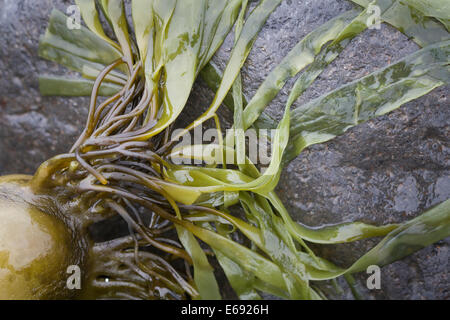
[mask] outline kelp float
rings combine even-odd
[[[47,31],[40,41],[39,56],[79,72],[84,78],[40,76],[40,88],[43,95],[90,95],[88,118],[83,132],[70,150],[43,163],[33,176],[8,176],[0,178],[1,223],[0,228],[0,298],[53,299],[73,298],[200,299],[221,299],[221,293],[209,258],[215,257],[239,299],[259,299],[262,292],[288,299],[320,299],[325,297],[314,285],[315,281],[333,279],[364,270],[370,265],[385,265],[450,235],[450,199],[406,223],[375,226],[357,222],[314,228],[294,222],[274,191],[282,168],[308,146],[330,140],[352,127],[393,110],[408,102],[450,82],[450,38],[449,34],[450,8],[445,0],[403,0],[355,1],[359,6],[332,19],[303,38],[270,73],[249,102],[243,97],[240,72],[260,29],[282,0],[262,0],[247,13],[247,0],[134,0],[130,3],[132,26],[128,21],[123,2],[118,0],[76,0],[86,27],[67,29],[67,16],[56,10],[52,12]],[[373,4],[380,9],[381,19],[403,32],[422,48],[400,60],[292,110],[291,106],[353,39],[367,28]],[[307,243],[330,244],[349,242],[382,235],[383,240],[348,268],[343,269],[314,254]],[[208,121],[214,123],[218,136],[222,137],[217,111],[223,103],[234,111],[233,132],[211,144],[177,147],[177,139]],[[270,163],[264,171],[249,159],[244,134],[248,128],[276,129]],[[216,92],[211,105],[189,126],[177,129],[175,121],[187,111],[186,103],[198,75]],[[128,224],[131,235],[95,244],[88,236],[88,226],[115,216],[121,216]],[[301,73],[290,91],[282,120],[275,121],[263,111],[290,79]],[[226,68],[222,72],[209,61],[230,32],[234,33],[234,45]],[[82,290],[68,290],[66,268],[75,264],[82,269]],[[174,158],[197,159],[201,164],[176,164]],[[227,154],[227,163],[215,164],[207,161]],[[232,214],[234,205],[242,209],[243,215]]]

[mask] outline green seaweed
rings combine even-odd
[[[41,166],[32,181],[35,187],[60,188],[62,183],[75,187],[78,193],[96,194],[105,206],[126,220],[136,241],[135,252],[141,252],[145,246],[152,246],[168,255],[167,264],[179,258],[191,265],[183,276],[174,273],[176,281],[164,281],[175,292],[182,291],[195,299],[221,299],[221,294],[209,256],[208,245],[240,299],[260,299],[261,291],[287,299],[320,299],[324,294],[311,286],[310,281],[328,280],[362,271],[370,265],[386,265],[450,235],[450,199],[407,222],[381,226],[352,222],[316,227],[307,226],[294,221],[274,191],[283,168],[309,146],[331,140],[355,126],[392,111],[440,86],[450,83],[448,16],[448,4],[421,0],[352,1],[365,8],[351,10],[332,19],[305,36],[270,73],[250,99],[244,96],[241,71],[261,28],[282,0],[262,0],[246,15],[248,1],[188,0],[134,0],[131,5],[134,35],[130,33],[123,2],[114,0],[94,2],[78,0],[86,27],[70,32],[65,25],[65,16],[57,10],[52,13],[46,34],[41,38],[39,55],[80,73],[86,80],[46,76],[39,79],[43,95],[91,95],[86,128],[69,153],[51,159]],[[371,14],[369,5],[379,5],[382,20],[397,28],[423,48],[394,63],[299,106],[295,102],[333,60],[339,57],[352,39],[365,31]],[[348,268],[340,268],[315,254],[307,243],[329,244],[344,243],[380,236],[385,238]],[[248,158],[244,132],[249,127],[276,129],[270,163],[264,171]],[[194,122],[175,133],[176,120],[186,112],[188,98],[199,75],[215,93],[213,101]],[[176,229],[176,245],[161,242],[139,218],[130,214],[134,205],[143,208]],[[219,138],[217,143],[175,146],[178,139],[209,119],[214,119]],[[288,98],[282,119],[278,122],[263,111],[293,77],[297,77]],[[227,66],[222,73],[210,60],[234,26],[234,42]],[[217,112],[223,102],[233,111],[233,132],[223,138]],[[96,7],[100,9],[114,31],[115,39],[106,36]],[[195,165],[182,165],[171,162],[176,158],[200,161]],[[154,272],[144,263],[135,261],[142,275]],[[122,287],[110,287],[125,295],[132,294]],[[108,96],[107,100],[97,104],[98,95]],[[236,207],[242,208],[243,216],[235,214]]]

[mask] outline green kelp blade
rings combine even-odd
[[[358,15],[351,11],[345,13],[330,21],[314,31],[298,44],[271,73],[258,90],[255,95],[249,103],[244,113],[247,128],[257,119],[269,102],[273,99],[289,77],[289,70],[294,75],[302,69],[294,69],[295,64],[292,63],[293,58],[298,59],[293,61],[300,61],[307,62],[301,59],[302,56],[308,57],[307,54],[312,52],[312,48],[305,47],[306,45],[321,44],[315,48],[316,52],[312,57],[317,54],[324,43],[321,42],[320,36],[325,36],[314,34],[321,28],[329,28],[330,32],[329,36],[332,41],[319,55],[314,58],[312,65],[302,74],[296,82],[291,92],[288,103],[289,106],[308,88],[325,68],[330,63],[342,52],[352,38],[364,31],[368,26],[367,22],[374,12],[366,10]],[[370,1],[371,6],[378,6],[382,18],[388,13],[400,10],[397,4],[389,0],[382,0],[380,1]],[[448,39],[449,34],[440,28],[439,36],[435,38],[441,40]],[[402,12],[395,12],[396,16],[401,16]],[[303,67],[311,62],[299,66]],[[286,66],[289,66],[293,69],[287,69]],[[258,95],[259,90],[263,93]],[[310,36],[314,41],[309,40]],[[415,27],[418,22],[414,22]],[[413,28],[410,25],[408,29]],[[351,18],[355,19],[348,21]]]
[[[166,59],[164,44],[168,27],[174,11],[175,10],[176,0],[153,0],[153,7],[152,5],[154,31],[149,36],[149,41],[147,49],[147,55],[145,59],[144,69],[146,81],[148,88],[152,90],[155,100],[159,100],[159,86],[163,69]]]
[[[404,3],[420,11],[423,15],[440,19],[450,20],[450,2],[446,0],[400,0]]]
[[[209,49],[212,41],[214,37],[222,16],[228,4],[228,1],[214,0],[207,0],[206,3],[204,22],[204,27],[200,49],[198,56],[199,60],[199,66],[201,66],[201,61],[203,60]]]
[[[189,130],[209,119],[214,116],[217,110],[222,103],[240,71],[252,47],[258,33],[273,10],[280,4],[282,0],[262,0],[256,8],[255,8],[247,19],[244,25],[240,36],[233,49],[222,79],[221,83],[211,104],[205,113],[200,116],[196,121],[188,126],[184,131],[179,133],[174,139],[177,139],[185,134]]]
[[[188,253],[192,260],[194,272],[194,280],[200,297],[192,297],[196,299],[221,300],[221,297],[219,287],[214,274],[214,269],[210,264],[206,255],[206,254],[192,233],[177,222],[175,226],[178,237],[181,243]],[[170,195],[163,191],[161,194],[166,198],[176,213],[176,217],[172,218],[179,222],[183,219],[180,211],[174,200],[170,196]]]
[[[199,66],[199,72],[207,64],[215,53],[220,47],[231,30],[238,16],[240,5],[241,7],[242,0],[232,0],[227,2],[227,5],[223,12],[219,22],[215,31],[214,37],[212,39],[208,49],[202,57]]]
[[[255,275],[245,270],[238,264],[219,251],[213,248],[214,253],[228,280],[230,284],[240,300],[260,300],[261,298],[257,291],[255,289],[256,278]],[[212,226],[206,223],[202,223],[202,227],[211,231],[213,231]],[[230,238],[229,236],[223,233],[218,230],[222,236]]]
[[[450,2],[446,0],[402,0],[403,3],[409,6],[414,8],[420,12],[425,16],[436,18],[438,20],[444,25],[449,32],[450,30]]]
[[[272,221],[268,221],[266,225],[271,225],[270,229],[267,234],[273,239],[279,239],[284,242],[294,256],[288,259],[299,260],[296,263],[304,264],[305,268],[307,279],[312,280],[319,280],[323,278],[343,271],[343,269],[337,267],[323,258],[317,257],[309,250],[309,253],[296,250],[295,244],[286,229],[281,218],[271,214],[271,209],[267,210],[268,201],[267,205],[262,208],[267,212],[262,214],[270,213]],[[254,226],[258,223],[253,214],[259,214],[254,203],[241,194],[241,200],[247,205],[243,207],[247,215],[248,219],[253,221],[252,224],[231,215],[227,213],[216,210],[217,218],[224,219],[230,223],[246,237],[258,248],[263,252],[267,253],[272,252],[274,259],[278,259],[277,254],[273,248],[268,248],[265,244],[264,237],[261,229]],[[280,260],[279,263],[287,263],[284,261]],[[269,235],[274,233],[275,237]],[[253,208],[251,213],[249,208]],[[262,197],[261,199],[265,201]]]
[[[50,46],[62,52],[67,55],[72,55],[84,60],[98,63],[104,65],[110,64],[121,57],[117,50],[111,45],[104,41],[100,41],[97,35],[82,25],[80,29],[69,29],[66,22],[68,18],[61,12],[55,9],[51,13],[48,27],[40,42],[40,53],[46,58],[43,46]],[[67,65],[63,59],[55,61],[74,70],[81,72],[82,70],[75,66]]]
[[[391,232],[384,238],[373,248],[356,261],[351,267],[341,272],[335,272],[324,273],[322,280],[332,279],[342,275],[365,271],[369,266],[374,265],[381,267],[403,258],[427,246],[450,236],[450,199],[426,211],[417,217],[404,223],[399,227]]]
[[[449,39],[450,35],[444,26],[430,17],[423,16],[420,12],[404,3],[404,1],[392,0],[383,0],[384,3],[391,5],[389,9],[381,15],[381,20],[390,24],[409,37],[419,45],[422,47]],[[355,3],[366,8],[371,4],[372,0],[351,0]]]
[[[286,242],[283,236],[278,233],[275,227],[269,209],[262,207],[257,198],[252,198],[248,193],[242,192],[240,195],[240,199],[246,208],[247,216],[251,216],[251,220],[256,221],[261,232],[261,238],[262,242],[260,245],[262,250],[286,273],[285,277],[289,277],[295,284],[296,291],[295,294],[300,298],[309,299],[309,289],[308,277],[306,273],[306,268],[297,254],[295,246],[290,241]]]
[[[100,41],[98,36],[87,28],[82,26],[78,29],[68,29],[67,22],[68,17],[58,10],[53,9],[49,19],[49,24],[45,34],[42,40],[46,43],[65,52],[70,53],[86,60],[99,63],[105,65],[109,64],[121,57],[120,53],[111,45],[104,41]]]
[[[205,17],[205,22],[204,33],[202,41],[201,50],[199,56],[199,63],[197,73],[200,71],[211,58],[221,45],[233,26],[239,13],[239,9],[243,0],[233,0],[229,1],[215,0],[208,0],[208,6]]]
[[[289,138],[290,111],[286,107],[284,115],[277,128],[274,139],[271,161],[265,172],[259,177],[255,179],[249,177],[236,170],[229,169],[209,168],[205,168],[193,166],[183,166],[171,165],[171,167],[166,169],[166,174],[169,179],[187,186],[191,186],[193,190],[203,193],[211,193],[221,191],[251,191],[265,195],[274,189],[278,181],[281,170],[280,163]]]
[[[42,95],[47,96],[90,96],[94,85],[94,81],[85,79],[72,79],[63,77],[51,76],[39,76],[39,88]],[[121,90],[121,86],[109,83],[102,83],[99,89],[99,96],[111,96],[115,94]]]
[[[167,31],[162,34],[160,29],[155,45],[164,47],[155,50],[155,53],[160,55],[159,64],[155,72],[159,72],[163,67],[165,75],[165,84],[163,90],[163,112],[156,125],[151,130],[133,138],[140,140],[146,140],[162,131],[175,121],[185,106],[193,85],[195,79],[198,62],[198,58],[203,32],[203,22],[206,5],[205,0],[185,0],[183,1],[178,1],[167,25]],[[158,28],[165,28],[164,24]]]
[[[164,103],[164,112],[152,134],[161,131],[177,118],[179,114],[183,109],[192,88],[195,77],[203,31],[203,22],[206,5],[206,1],[178,1],[168,26],[167,36],[164,40],[163,59],[165,74]],[[221,299],[220,292],[217,282],[214,275],[213,269],[210,265],[204,252],[190,230],[177,226],[176,229],[181,242],[192,258],[194,266],[194,279],[202,299]]]
[[[164,106],[165,111],[160,121],[164,128],[176,119],[185,105],[193,84],[195,78],[203,31],[203,23],[205,12],[206,4],[205,0],[187,0],[177,2],[174,12],[168,27],[167,36],[164,43],[165,54],[167,58],[164,66],[166,75],[165,84],[167,99],[170,105]]]
[[[373,237],[383,236],[396,229],[399,225],[392,224],[381,226],[375,226],[359,222],[354,222],[344,223],[328,226],[315,228],[306,226],[293,221],[291,217],[279,198],[274,192],[271,192],[267,198],[269,200],[280,215],[284,222],[287,229],[292,236],[299,241],[306,240],[313,243],[330,244],[345,243]]]
[[[149,57],[147,54],[151,46],[150,51],[153,52],[153,41],[149,41],[153,38],[154,29],[153,12],[153,0],[132,0],[132,17],[135,35],[137,44],[139,51],[139,56],[145,66],[146,64],[146,59],[150,58],[150,63],[153,64],[153,59],[152,55]]]
[[[261,115],[267,116],[262,112],[267,105],[276,95],[288,79],[300,71],[303,67],[311,62],[308,58],[315,55],[328,40],[335,40],[321,55],[311,68],[301,76],[297,84],[299,94],[310,85],[327,64],[334,60],[346,45],[349,39],[366,29],[368,16],[372,13],[365,11],[357,17],[358,11],[348,11],[323,25],[304,38],[283,60],[269,75],[250,102],[245,110],[246,128]],[[393,1],[380,1],[380,12],[382,16],[389,18],[393,15],[393,21],[397,21],[406,14],[407,7]],[[447,39],[449,35],[442,27],[437,28],[432,20],[427,19],[426,38],[435,37],[426,41],[420,37],[422,43],[430,43]],[[203,74],[209,86],[216,90],[218,81],[217,70],[213,66],[208,66]],[[400,25],[406,30],[410,30],[409,35],[425,29],[422,25],[413,20],[409,21],[405,17]],[[266,119],[262,122],[273,126],[271,119]],[[227,105],[231,105],[229,96],[227,99]],[[366,6],[373,2],[368,0]],[[432,32],[435,28],[440,32]],[[312,45],[317,46],[312,49]],[[263,125],[259,127],[268,127]]]
[[[417,217],[402,224],[401,226],[390,233],[377,245],[362,257],[349,268],[347,272],[353,273],[365,270],[368,266],[373,265],[383,266],[393,262],[413,253],[431,244],[450,236],[450,199],[426,211]]]
[[[155,54],[155,44],[156,26],[153,6],[154,4],[154,0],[132,0],[132,12],[133,22],[136,40],[139,52],[140,59],[143,63],[146,85],[155,97],[157,96],[158,85],[157,81],[153,78],[155,63],[154,52]]]
[[[238,185],[242,186],[253,181],[261,175],[257,169],[247,157],[246,164],[243,171],[229,169],[207,168],[200,168],[188,166],[174,166],[167,170],[168,177],[173,181],[186,187],[190,187],[190,190],[198,192],[194,201],[205,201],[204,197],[200,197],[198,193],[211,196],[211,203],[216,207],[223,205],[223,198],[217,198],[218,190],[232,191],[236,192]],[[398,225],[393,224],[382,226],[375,226],[359,222],[345,223],[322,227],[311,227],[300,224],[292,220],[288,212],[274,191],[267,193],[262,193],[273,205],[283,220],[286,228],[295,239],[301,243],[305,240],[316,243],[329,244],[341,243],[355,241],[372,237],[383,236],[395,229]],[[201,160],[210,163],[216,160],[215,154],[221,147],[218,145],[189,145],[187,146],[181,146],[173,149],[173,153],[169,156],[173,159],[180,159]],[[227,153],[227,160],[237,160],[235,150],[229,148],[225,148],[225,153]],[[247,235],[252,241],[258,242],[249,235]],[[227,162],[231,165],[237,164],[237,162]],[[236,187],[228,187],[233,184]]]
[[[218,88],[222,77],[222,73],[216,65],[211,61],[201,70],[199,75],[209,88],[215,92]],[[257,129],[261,129],[270,128],[276,127],[277,121],[265,113],[261,113],[258,119],[254,122],[253,127]],[[234,109],[234,105],[232,92],[228,92],[223,102],[232,112]],[[243,93],[242,100],[244,105],[247,105],[248,100]]]
[[[273,71],[261,86],[245,110],[243,115],[244,123],[243,128],[247,128],[255,122],[260,116],[267,105],[276,95],[285,83],[288,78],[296,74],[307,65],[312,63],[308,69],[302,74],[296,82],[289,96],[286,108],[289,109],[293,103],[314,81],[317,77],[325,68],[330,63],[342,52],[351,39],[367,28],[367,21],[369,14],[366,10],[355,17],[355,13],[351,11],[336,18],[327,24],[323,25],[322,28],[327,27],[333,32],[316,34],[318,33],[313,32],[303,39]],[[333,40],[318,56],[317,53],[328,40]],[[272,92],[272,95],[262,95],[258,96],[258,92]],[[229,144],[232,137],[228,136],[226,143]],[[311,47],[311,43],[315,43],[316,47]],[[348,21],[346,20],[351,18],[355,19]]]
[[[313,61],[315,56],[320,52],[322,47],[328,42],[335,40],[334,45],[331,51],[340,50],[333,53],[332,57],[324,55],[327,59],[327,63],[331,62],[343,48],[348,43],[348,39],[356,35],[367,27],[364,23],[367,16],[366,12],[362,14],[357,10],[351,10],[327,22],[309,34],[298,43],[281,62],[269,75],[262,84],[245,109],[244,114],[245,123],[244,128],[247,128],[256,121],[260,121],[262,125],[256,125],[263,128],[274,127],[275,121],[262,112],[271,100],[277,95],[288,79],[294,76]],[[220,71],[212,64],[208,64],[201,73],[202,77],[213,90],[218,90],[221,77]],[[227,95],[224,102],[229,106],[234,106],[231,95]]]
[[[287,102],[289,108],[317,78],[331,62],[335,60],[346,47],[354,37],[358,35],[365,30],[368,26],[367,22],[373,13],[366,9],[343,28],[331,43],[325,47],[319,55],[317,55],[312,63],[299,77],[292,88]],[[379,9],[382,14],[389,8],[385,6]],[[378,1],[374,1],[372,5],[377,5]]]
[[[111,70],[104,78],[104,82],[108,82],[123,86],[126,84],[127,80],[127,76],[124,74],[115,70]],[[103,70],[99,70],[95,68],[92,68],[91,65],[86,64],[82,66],[82,71],[81,75],[85,78],[88,79],[95,80]]]
[[[257,91],[244,110],[244,128],[247,129],[257,120],[270,101],[272,101],[283,87],[289,78],[293,77],[305,67],[314,61],[314,57],[319,53],[323,45],[330,41],[334,40],[340,33],[359,13],[356,9],[345,13],[327,22],[319,27],[303,38],[269,74]]]
[[[310,280],[315,280],[323,277],[323,273],[331,271],[336,272],[341,270],[329,262],[321,258],[317,257],[308,249],[308,253],[297,251],[294,243],[287,228],[282,219],[274,215],[268,202],[260,196],[258,201],[262,201],[267,204],[257,207],[255,202],[251,201],[249,197],[245,197],[245,193],[240,193],[240,200],[245,203],[244,209],[248,212],[249,207],[252,211],[250,216],[263,214],[266,218],[268,213],[272,222],[265,219],[265,225],[270,225],[271,232],[275,232],[290,249],[294,254],[301,264],[305,265],[308,276]],[[217,218],[224,219],[233,225],[235,229],[239,229],[250,241],[263,251],[266,253],[267,249],[265,246],[263,237],[260,229],[242,220],[227,213],[215,210],[215,214],[218,214]],[[301,245],[307,248],[302,239],[300,238]],[[381,235],[384,235],[390,231],[387,231]],[[220,202],[217,206],[221,206]]]
[[[245,162],[246,155],[245,136],[243,128],[243,107],[244,109],[243,101],[242,82],[241,73],[239,72],[232,86],[232,91],[234,110],[234,126],[237,130],[235,132],[235,145],[234,147],[236,151],[237,161],[239,168],[241,168]],[[247,9],[248,0],[244,0],[242,3],[241,10],[237,19],[235,29],[235,37],[234,44],[238,41],[243,26],[245,13]],[[238,192],[232,192],[224,191],[224,206],[227,207],[233,204],[232,199],[238,200],[239,196]],[[226,158],[226,154],[222,151],[222,160]],[[222,167],[226,168],[226,161]]]
[[[413,253],[431,244],[450,236],[450,199],[426,211],[417,217],[402,224],[390,232],[372,249],[355,262],[350,268],[344,270],[330,266],[327,268],[309,268],[308,272],[311,280],[324,280],[333,279],[342,275],[363,271],[371,265],[383,266],[393,262]]]
[[[99,73],[105,68],[106,64],[102,64],[90,61],[82,57],[73,54],[56,47],[50,42],[54,42],[53,39],[49,39],[49,38],[45,36],[41,38],[39,46],[39,56],[48,60],[56,62],[70,69],[78,72],[83,74],[83,71],[89,69]]]
[[[283,290],[275,287],[258,279],[256,279],[254,287],[258,290],[258,291],[267,293],[273,296],[288,300],[290,299],[289,294]]]
[[[294,158],[305,148],[313,144],[322,143],[342,134],[350,128],[376,117],[387,113],[399,107],[409,101],[413,100],[450,81],[449,57],[450,53],[450,41],[445,41],[422,49],[391,65],[333,91],[306,104],[292,111],[292,118],[290,132],[291,138],[285,153],[284,165]]]
[[[154,0],[153,7],[155,30],[155,36],[153,52],[154,68],[154,73],[152,76],[154,81],[159,81],[160,74],[166,60],[165,42],[167,34],[167,30],[175,9],[176,4],[177,0]]]
[[[221,80],[223,76],[223,72],[219,68],[214,62],[215,61],[211,61],[205,65],[201,70],[199,74],[202,79],[212,91],[216,92],[220,85]],[[224,99],[223,103],[227,105],[232,112],[234,109],[233,97],[232,92],[228,92],[226,97]],[[247,104],[247,99],[244,95],[243,98],[244,104]]]
[[[258,253],[221,235],[216,232],[205,229],[183,220],[176,222],[191,232],[197,237],[206,243],[215,250],[220,252],[236,263],[242,268],[256,277],[270,287],[276,288],[276,292],[282,292],[281,296],[286,296],[287,294],[291,300],[299,297],[288,294],[289,290],[288,286],[293,284],[283,277],[285,275],[278,266]],[[308,287],[308,295],[313,299],[321,299],[312,288]],[[295,292],[297,288],[293,288]]]
[[[274,193],[270,192],[268,198],[283,218],[274,216],[272,217],[275,228],[278,233],[291,248],[294,248],[289,239],[289,233],[303,246],[303,239],[319,243],[339,243],[353,241],[370,237],[379,236],[383,236],[395,229],[399,225],[389,225],[377,227],[358,222],[352,223],[347,223],[319,228],[312,228],[297,224],[293,222],[286,210]],[[199,187],[192,187],[192,189],[199,190],[203,190],[208,187],[200,187],[210,184],[218,184],[222,181],[232,184],[243,184],[253,179],[259,173],[256,168],[250,172],[248,176],[238,171],[229,171],[221,169],[209,168],[200,168],[198,172],[203,171],[204,175],[199,178],[199,176],[186,176],[191,168],[185,166],[186,170],[178,178],[178,182],[189,181],[193,184],[198,183]],[[315,256],[311,253],[297,252],[298,258],[301,263],[305,265],[307,274],[309,280],[319,280],[332,278],[339,274],[343,274],[343,269],[338,268],[332,264],[325,260]],[[223,214],[223,218],[227,219],[231,223],[259,248],[263,251],[267,251],[266,250],[260,230],[245,222],[229,215]],[[197,148],[189,148],[192,146],[184,146],[186,157],[191,156],[201,159],[205,154],[208,159],[207,152],[213,153],[213,150],[208,146],[198,145]],[[224,201],[214,204],[219,207]],[[253,207],[252,202],[247,202],[248,206]],[[268,212],[271,210],[264,209]],[[210,153],[209,157],[213,157]],[[282,219],[288,222],[283,222]]]
[[[422,47],[450,39],[449,27],[445,28],[442,24],[429,17],[423,16],[414,9],[399,1],[397,1],[381,18],[385,21],[390,24],[409,37],[417,44]]]
[[[133,64],[133,58],[132,45],[128,28],[128,24],[126,16],[124,4],[122,0],[102,0],[101,2],[104,12],[108,19],[114,31],[116,37],[120,45],[123,57],[128,65],[130,71],[132,70]]]
[[[176,226],[178,237],[183,246],[189,254],[193,262],[194,276],[194,280],[201,299],[212,300],[220,300],[221,298],[219,287],[216,280],[213,267],[210,264],[203,249],[201,247],[198,242],[190,231],[180,226]]]
[[[397,225],[375,226],[358,222],[337,224],[337,225],[322,227],[310,227],[294,222],[276,194],[272,191],[267,194],[262,193],[273,205],[279,213],[283,220],[287,229],[291,235],[301,243],[303,239],[317,243],[340,243],[354,241],[372,237],[381,236],[385,235],[397,227]],[[196,191],[200,193],[210,193],[222,191],[239,191],[240,186],[244,186],[253,181],[260,176],[259,172],[247,157],[246,161],[245,172],[230,169],[208,168],[201,168],[189,166],[174,166],[166,171],[171,180],[182,185],[192,187],[192,191]],[[215,154],[221,146],[201,145],[196,145],[192,146],[182,146],[174,149],[170,157],[193,159],[211,162],[215,160]],[[227,148],[224,152],[228,154],[227,160],[237,159],[236,155],[234,150]],[[223,202],[218,201],[215,206],[220,206]],[[257,193],[257,190],[250,190]]]
[[[93,0],[75,0],[76,4],[80,10],[81,15],[87,27],[99,37],[110,44],[117,49],[120,54],[120,46],[106,35],[100,21],[98,12],[96,8],[96,2]]]
[[[233,289],[241,301],[242,300],[261,300],[261,297],[255,289],[256,283],[256,279],[255,275],[245,270],[237,263],[223,254],[219,251],[215,250],[215,254],[217,259]]]
[[[44,58],[56,62],[73,70],[83,74],[87,69],[99,72],[105,68],[105,66],[110,64],[120,58],[121,54],[118,50],[108,43],[102,40],[94,33],[85,27],[81,26],[81,28],[72,30],[68,28],[66,22],[68,18],[64,14],[57,10],[53,10],[50,17],[48,27],[44,36],[40,37],[39,50],[39,55]],[[120,65],[112,74],[123,79],[126,75],[121,75],[119,70],[124,70]]]
[[[215,232],[194,225],[194,224],[184,221],[177,222],[186,229],[193,233],[197,237],[206,243],[214,249],[219,251],[248,272],[252,273],[261,280],[285,292],[287,291],[287,289],[281,271],[278,266],[259,254],[227,238],[222,236]]]

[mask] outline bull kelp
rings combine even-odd
[[[86,125],[70,150],[43,163],[33,176],[14,175],[0,178],[0,199],[2,222],[0,226],[0,269],[1,299],[95,299],[110,298],[133,299],[220,299],[222,295],[213,265],[222,270],[239,299],[261,299],[262,292],[287,299],[322,299],[326,296],[313,284],[343,276],[351,283],[351,275],[373,265],[386,265],[450,235],[450,200],[444,201],[408,222],[376,226],[356,221],[313,228],[294,221],[275,191],[282,169],[309,146],[331,140],[357,125],[389,112],[450,82],[450,8],[444,0],[381,0],[377,1],[353,0],[359,6],[330,20],[301,39],[268,75],[250,100],[244,97],[241,70],[262,27],[282,0],[261,0],[249,11],[248,0],[132,0],[130,4],[117,0],[76,0],[85,26],[68,28],[68,17],[55,9],[51,14],[47,30],[40,40],[39,55],[79,73],[79,78],[44,75],[38,79],[42,95],[90,96]],[[422,48],[393,63],[298,107],[292,105],[355,37],[368,28],[373,6],[378,6],[381,20],[399,29]],[[384,237],[379,243],[347,268],[341,268],[314,253],[310,244],[324,245],[351,242],[372,237]],[[178,120],[193,111],[186,105],[197,77],[202,78],[215,93],[214,99],[201,115],[184,128]],[[249,129],[273,130],[274,134],[261,137],[270,140],[272,147],[267,167],[253,160],[245,134]],[[118,217],[127,223],[129,234],[104,242],[94,242],[89,235],[91,225]],[[179,140],[206,124],[212,125],[217,138],[213,143],[179,144]],[[275,121],[264,110],[284,87],[290,91],[281,121]],[[234,40],[228,62],[223,72],[210,60],[231,32]],[[82,290],[69,290],[66,285],[67,267],[78,265],[82,271]],[[217,111],[224,105],[233,111],[233,127],[223,136]],[[15,230],[23,235],[21,245],[13,241]],[[294,77],[292,88],[285,85]]]

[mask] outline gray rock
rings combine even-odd
[[[449,132],[450,112],[447,87],[439,88],[418,100],[408,103],[398,110],[350,130],[344,135],[324,144],[308,148],[285,169],[277,191],[295,220],[312,226],[357,220],[377,224],[400,222],[415,217],[426,209],[450,197],[449,152]],[[0,174],[18,173],[33,173],[40,163],[50,157],[68,150],[83,127],[87,110],[87,98],[43,97],[39,95],[37,78],[39,73],[58,73],[64,70],[37,57],[38,38],[44,32],[51,9],[55,6],[64,12],[71,1],[0,0],[0,26],[2,33],[0,40],[0,109]],[[347,0],[286,0],[271,16],[258,38],[243,70],[243,83],[246,96],[251,97],[269,72],[302,37],[324,22],[354,6]],[[381,289],[369,291],[365,285],[368,274],[356,275],[357,287],[367,299],[449,299],[449,238],[382,269]],[[417,49],[416,45],[390,26],[383,25],[381,30],[369,30],[356,37],[340,57],[330,65],[315,83],[297,102],[298,106],[316,97],[403,57]],[[317,253],[343,266],[347,266],[374,245],[378,240],[373,239],[356,243],[331,246],[313,246]],[[189,122],[207,106],[214,95],[198,80],[188,106],[193,112],[185,117],[182,122]],[[269,114],[277,118],[282,114],[289,87],[289,83],[267,109]],[[352,295],[343,280],[339,280],[343,290],[339,295],[328,282],[318,285],[333,298],[351,299]],[[233,39],[230,35],[213,60],[224,69]],[[224,109],[220,114],[226,128],[233,117]]]
[[[43,73],[55,74],[67,71],[53,63],[47,62],[37,56],[39,38],[45,31],[51,10],[55,7],[64,12],[71,1],[26,1],[0,0],[0,26],[2,30],[2,35],[0,41],[0,68],[2,75],[0,82],[1,91],[0,98],[0,170],[1,174],[18,173],[33,173],[41,163],[50,157],[67,151],[81,131],[85,122],[87,98],[77,98],[69,99],[58,97],[42,97],[39,92],[38,83],[38,74]]]

